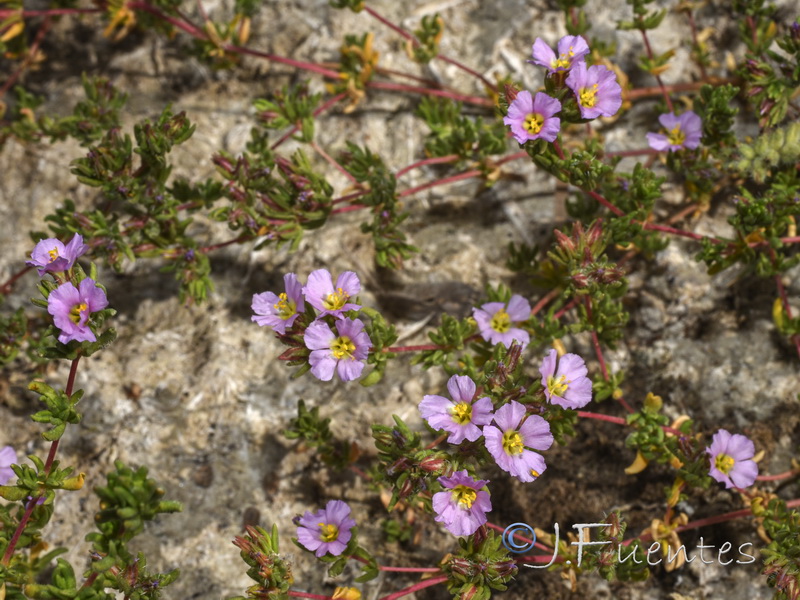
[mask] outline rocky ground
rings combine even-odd
[[[529,164],[511,163],[503,169],[510,175],[486,192],[473,180],[419,193],[407,199],[409,237],[421,250],[393,280],[375,268],[370,239],[358,231],[359,214],[341,215],[303,241],[297,252],[234,245],[212,254],[215,290],[205,306],[181,306],[174,281],[151,261],[139,261],[119,274],[102,271],[120,337],[112,347],[81,363],[76,386],[86,390],[83,423],[69,430],[60,447],[60,459],[87,473],[85,489],[59,497],[50,537],[79,568],[87,562],[86,535],[98,502],[91,492],[117,458],[133,465],[146,464],[171,498],[185,503],[184,513],[161,517],[136,541],[154,569],[181,568],[181,579],[164,593],[168,599],[221,598],[242,592],[249,582],[231,540],[250,522],[280,525],[282,550],[292,557],[298,590],[330,595],[335,585],[310,558],[292,545],[292,517],[339,497],[351,502],[366,544],[387,564],[431,566],[453,547],[453,537],[426,518],[418,522],[415,545],[383,542],[379,524],[386,514],[378,498],[356,476],[335,474],[282,435],[301,398],[333,419],[332,431],[372,454],[369,424],[388,423],[393,413],[422,430],[416,406],[424,394],[443,392],[446,375],[438,370],[425,371],[403,358],[392,363],[383,382],[371,388],[299,378],[275,360],[282,348],[269,332],[249,321],[252,294],[279,288],[285,271],[304,276],[314,269],[355,270],[363,279],[362,303],[391,313],[409,343],[424,343],[424,332],[444,310],[464,313],[479,299],[485,283],[505,283],[536,300],[546,293],[518,280],[504,267],[507,242],[543,242],[566,214],[554,181]],[[636,406],[649,390],[663,396],[669,416],[690,415],[709,433],[721,427],[749,434],[765,455],[760,469],[773,473],[785,471],[798,443],[798,358],[770,321],[775,284],[738,271],[709,276],[693,257],[698,245],[675,240],[651,261],[633,261],[625,306],[632,316],[623,343],[608,355],[613,369],[626,369],[625,394]],[[213,175],[212,155],[216,150],[241,151],[253,121],[252,100],[305,77],[282,65],[248,58],[234,71],[214,72],[182,52],[183,41],[136,33],[115,44],[101,37],[99,23],[87,17],[82,22],[62,19],[42,46],[49,60],[24,83],[47,97],[46,109],[63,114],[81,97],[80,72],[105,75],[130,95],[127,123],[156,115],[169,102],[198,126],[192,140],[174,151],[175,174],[197,180]],[[549,471],[535,484],[522,484],[496,473],[494,523],[525,521],[546,529],[591,521],[618,507],[628,517],[631,532],[639,532],[663,511],[663,488],[671,482],[667,470],[655,466],[634,477],[622,472],[633,459],[618,425],[582,421],[574,441],[548,453]],[[532,89],[541,84],[541,73],[525,63],[536,35],[554,43],[564,32],[561,14],[544,0],[460,0],[383,2],[370,5],[410,30],[425,16],[439,11],[447,24],[441,50],[489,76],[509,72]],[[72,142],[36,145],[9,140],[0,152],[0,281],[18,270],[33,246],[25,232],[42,228],[42,219],[67,197],[86,207],[97,199],[69,173],[69,162],[85,152]],[[756,565],[721,565],[696,562],[670,574],[656,567],[649,581],[636,584],[607,583],[593,575],[580,577],[574,594],[558,574],[523,570],[504,595],[508,598],[713,598],[771,598]],[[324,0],[266,2],[254,21],[250,47],[304,60],[334,61],[344,33],[374,32],[384,68],[408,68],[399,39],[366,15],[332,10]],[[367,145],[396,169],[421,158],[422,123],[412,114],[415,97],[377,93],[350,115],[335,110],[318,130],[317,143],[334,153],[348,140]],[[19,363],[0,373],[0,444],[12,444],[21,455],[47,452],[38,426],[29,420],[37,401],[25,390],[31,374]],[[636,86],[653,82],[633,66],[641,46],[638,34],[615,32],[614,22],[629,15],[623,1],[591,2],[592,35],[618,44],[617,58]],[[651,42],[661,50],[678,47],[666,83],[697,78],[688,61],[686,18],[672,11]],[[642,148],[655,104],[642,103],[609,128],[606,139],[610,150]],[[685,544],[761,544],[754,523],[745,519],[686,535]],[[738,497],[715,486],[680,506],[693,519],[741,508]],[[713,2],[700,11],[701,26],[714,27],[710,38],[721,59],[732,47],[736,25]],[[726,234],[731,202],[721,197],[684,225],[702,233]],[[469,93],[481,93],[473,81],[450,65],[437,61],[421,73],[447,81]],[[364,597],[372,600],[412,583],[413,578],[387,574],[363,586]],[[37,293],[30,273],[6,300],[3,311],[27,305]],[[198,221],[196,235],[215,243],[231,235],[212,222]],[[59,363],[45,373],[49,383],[64,385],[68,365]],[[411,188],[443,171],[416,170],[402,182]],[[565,338],[568,350],[591,356],[587,337]],[[800,296],[800,270],[784,277],[791,299]],[[202,3],[211,17],[226,14],[227,5],[216,1]],[[800,490],[795,482],[780,488],[782,497],[794,498]],[[438,588],[417,594],[425,598],[446,598],[446,592]],[[329,179],[340,192],[348,182],[334,172]],[[525,359],[533,369],[541,354],[530,351]],[[664,195],[672,199],[681,189],[667,183]],[[348,570],[337,583],[353,580]]]

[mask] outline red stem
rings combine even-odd
[[[658,83],[663,95],[668,108],[670,112],[674,113],[674,108],[669,95],[659,75],[655,75],[655,78]],[[648,58],[652,60],[654,56],[650,45],[646,30],[640,29],[641,34],[644,42]]]
[[[800,475],[800,469],[794,469],[779,474],[771,475],[760,475],[756,477],[756,481],[777,481],[790,478],[795,476]]]
[[[420,191],[441,185],[475,177],[483,173],[479,170],[475,169],[457,174],[438,180],[420,185],[403,191],[398,194],[398,197],[403,197],[411,195]]]
[[[407,32],[384,17],[368,6],[364,6],[364,10],[371,16],[379,21],[409,41],[415,46],[419,46],[420,44],[416,37]],[[436,58],[453,65],[467,73],[477,78],[489,89],[496,91],[496,86],[486,79],[484,76],[459,62],[439,53]]]
[[[354,184],[359,185],[357,179],[350,173],[337,161],[326,152],[315,142],[311,141],[312,148],[319,154],[331,165],[341,173]]]
[[[458,160],[459,156],[455,154],[445,156],[428,158],[418,161],[407,166],[397,172],[395,177],[399,178],[413,169],[428,165],[437,164],[444,164],[454,162]]]
[[[298,592],[291,590],[287,592],[290,597],[305,598],[313,600],[332,600],[332,596],[328,596],[324,595],[314,594],[303,592]]]
[[[389,572],[396,572],[419,573],[440,573],[442,569],[436,568],[428,568],[406,567],[401,567],[379,566],[379,570]]]
[[[449,98],[459,102],[492,108],[496,105],[487,98],[465,95],[444,90],[432,89],[391,82],[369,81],[366,85],[371,88],[395,91],[402,91]]]
[[[15,283],[29,271],[34,268],[31,266],[26,266],[21,269],[15,274],[10,277],[7,281],[0,285],[0,294],[6,295],[10,293],[12,288]]]
[[[9,565],[11,557],[20,538],[40,497],[36,496],[29,499],[26,509],[12,537],[0,563],[5,566]],[[80,359],[80,355],[72,361],[68,378],[65,394],[69,396],[72,394],[78,363]],[[51,444],[47,459],[44,466],[45,474],[49,475],[58,448],[59,440],[54,440]]]
[[[415,592],[419,590],[446,582],[449,579],[445,576],[439,576],[419,582],[413,585],[399,591],[382,597],[380,600],[395,600],[404,596]]]
[[[551,301],[558,297],[562,291],[557,288],[552,290],[541,299],[537,302],[531,310],[531,316],[534,316],[540,311]]]
[[[45,34],[50,27],[50,16],[46,16],[44,21],[38,31],[34,40],[29,47],[26,57],[19,66],[6,81],[0,89],[0,98],[2,98],[16,81],[22,73],[30,64],[37,51],[40,44]]]

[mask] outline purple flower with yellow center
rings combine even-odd
[[[512,401],[496,411],[494,418],[495,425],[486,426],[483,430],[487,449],[494,458],[499,467],[526,482],[535,481],[547,468],[543,457],[533,450],[543,451],[549,449],[554,440],[548,422],[539,415],[526,416],[526,408],[516,401]]]
[[[452,533],[457,536],[467,536],[472,534],[487,521],[486,513],[492,510],[489,492],[480,489],[487,485],[487,480],[475,480],[471,478],[466,470],[455,471],[450,477],[441,476],[437,480],[446,489],[433,495],[432,504],[436,513],[435,521],[442,523]]]
[[[566,80],[566,84],[574,93],[578,102],[582,118],[587,119],[592,119],[602,116],[610,117],[617,113],[622,103],[622,91],[615,74],[603,65],[594,65],[588,68],[584,62],[580,62],[573,65]]]
[[[90,315],[107,307],[108,303],[105,292],[98,286],[94,280],[87,278],[80,282],[78,289],[70,282],[64,283],[50,293],[48,300],[48,312],[53,316],[55,326],[61,330],[58,340],[65,345],[72,340],[95,342],[96,336],[89,324]]]
[[[646,133],[649,146],[658,151],[666,150],[672,152],[680,150],[684,148],[693,149],[699,146],[702,135],[702,122],[700,117],[692,111],[688,111],[678,116],[671,112],[659,116],[659,121],[667,133]]]
[[[732,434],[720,428],[713,436],[711,445],[705,450],[710,458],[710,476],[719,482],[724,483],[727,489],[735,487],[740,488],[746,488],[754,483],[758,474],[758,465],[753,459],[755,452],[754,443],[744,435]]]
[[[516,323],[526,321],[530,316],[531,308],[527,300],[521,296],[514,294],[507,303],[499,302],[491,302],[483,305],[479,308],[473,308],[473,316],[478,325],[482,338],[494,345],[502,344],[509,348],[513,341],[517,341],[524,348],[530,341],[529,333],[523,329],[512,326]]]
[[[342,554],[351,538],[351,530],[356,524],[354,520],[349,517],[351,510],[346,502],[339,500],[333,500],[328,502],[325,508],[313,513],[308,511],[301,517],[294,520],[298,524],[297,535],[298,542],[309,551],[315,552],[316,557],[321,557],[327,554],[338,556]]]
[[[7,445],[0,450],[0,485],[6,485],[10,479],[12,479],[15,475],[10,466],[17,462],[17,456],[13,446]]]
[[[548,401],[567,409],[575,409],[582,408],[592,400],[592,382],[587,376],[588,370],[583,359],[576,354],[568,353],[559,359],[557,351],[553,348],[543,360],[539,370],[542,376],[541,382],[544,387],[544,392]]]
[[[330,381],[335,371],[342,381],[348,381],[358,378],[361,374],[371,346],[371,340],[365,331],[363,322],[358,319],[343,318],[337,321],[335,325],[338,335],[334,334],[328,324],[322,321],[314,321],[305,331],[304,340],[306,347],[312,350],[309,357],[312,375],[323,381]]]
[[[47,272],[61,272],[72,268],[77,258],[87,252],[89,248],[84,242],[81,234],[75,234],[68,244],[64,244],[59,240],[52,238],[44,239],[37,243],[31,255],[31,259],[25,263],[38,269],[38,273],[41,278]]]
[[[565,36],[560,39],[557,45],[558,56],[545,41],[537,37],[532,47],[532,53],[533,59],[530,63],[546,67],[550,73],[554,73],[564,71],[568,71],[575,63],[583,61],[583,57],[589,53],[589,47],[585,40],[580,36]]]
[[[513,136],[521,145],[530,140],[543,139],[550,142],[555,140],[560,129],[560,118],[552,116],[561,111],[561,102],[539,91],[534,98],[529,91],[521,91],[509,106],[508,114],[503,120],[504,124],[509,125]]]
[[[254,295],[251,307],[255,314],[250,318],[260,326],[271,326],[276,333],[284,335],[287,327],[290,328],[296,319],[305,309],[302,291],[302,286],[293,272],[284,275],[285,292],[277,295],[272,292],[266,292]]]
[[[421,416],[426,419],[429,425],[436,430],[444,430],[450,433],[447,439],[448,443],[459,444],[464,440],[475,441],[482,435],[480,426],[491,424],[493,406],[490,398],[486,397],[473,401],[476,391],[476,386],[473,380],[467,376],[453,375],[447,384],[452,401],[442,396],[434,395],[425,395],[419,406]]]
[[[309,276],[307,284],[302,288],[307,302],[320,312],[319,316],[330,315],[342,319],[344,311],[361,309],[360,305],[349,302],[350,298],[356,296],[360,290],[360,282],[357,275],[351,271],[346,271],[338,276],[335,287],[330,272],[325,269],[314,270]]]

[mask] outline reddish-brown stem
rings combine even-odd
[[[675,93],[697,91],[705,85],[711,83],[715,85],[734,84],[738,84],[742,81],[738,78],[727,78],[715,79],[710,80],[704,80],[696,82],[681,83],[661,86],[651,86],[638,88],[624,92],[625,97],[629,100],[635,100],[647,97],[658,96],[666,91],[669,93]]]
[[[26,266],[21,269],[0,286],[0,294],[6,295],[10,293],[12,288],[15,283],[29,271],[34,268],[31,266]]]
[[[447,581],[447,576],[439,576],[419,582],[413,585],[388,595],[381,597],[380,600],[394,600],[415,592],[422,589],[443,583]]]
[[[551,301],[558,297],[562,291],[560,289],[556,288],[547,293],[544,297],[537,302],[531,310],[531,316],[534,316],[540,311]]]
[[[332,600],[332,596],[321,595],[303,592],[299,592],[292,590],[290,590],[287,592],[290,597],[302,598],[306,598],[312,600]]]
[[[441,443],[445,441],[449,435],[448,433],[445,433],[436,438],[436,439],[425,447],[426,451],[432,449],[437,446]]]
[[[800,475],[800,469],[793,469],[779,474],[771,475],[760,475],[756,477],[756,481],[778,481],[791,478]]]
[[[36,505],[37,499],[32,497],[28,502],[25,512],[19,524],[12,537],[0,563],[1,564],[6,567],[10,564],[10,560],[19,539]]]
[[[659,75],[655,75],[655,78],[661,90],[668,108],[670,112],[674,113],[674,108],[670,97]],[[646,30],[642,29],[640,31],[644,42],[648,58],[652,60],[654,56],[650,45]]]
[[[407,166],[397,172],[395,176],[396,178],[400,178],[405,174],[412,170],[423,166],[437,164],[444,164],[454,162],[458,160],[459,156],[455,154],[445,155],[447,156],[429,158],[418,161]]]
[[[480,97],[465,95],[445,90],[427,88],[391,82],[373,81],[368,81],[367,86],[375,89],[379,89],[395,91],[408,92],[449,98],[459,102],[493,108],[494,104],[490,99]]]
[[[9,565],[11,557],[22,534],[39,499],[38,496],[29,498],[26,509],[10,541],[2,559],[1,564],[5,566]],[[72,361],[65,391],[67,397],[72,394],[78,364],[80,359],[80,354]],[[44,467],[45,474],[49,475],[59,444],[59,440],[54,440],[51,444],[49,452]]]
[[[0,98],[2,98],[16,81],[19,77],[30,64],[38,50],[44,36],[49,29],[51,22],[51,16],[46,16],[44,21],[37,32],[36,36],[30,46],[25,58],[19,66],[5,82],[0,90]]]
[[[489,528],[504,534],[505,529],[491,522],[484,523]],[[527,538],[519,533],[513,532],[514,538],[522,541],[526,543],[530,543],[533,541],[529,538]],[[552,548],[545,545],[539,542],[535,542],[534,547],[538,548],[544,551],[548,551],[552,552]]]
[[[691,31],[692,39],[694,47],[698,50],[698,59],[697,63],[700,70],[702,82],[707,80],[707,73],[705,66],[699,58],[700,46],[698,39],[697,27],[691,7],[687,8],[687,14]]]
[[[442,569],[436,568],[399,567],[379,566],[379,570],[389,572],[395,572],[418,573],[440,573]]]
[[[627,421],[623,418],[619,417],[615,417],[603,414],[586,411],[577,411],[578,416],[582,418],[588,418],[596,420],[604,421],[620,425],[628,425]],[[682,436],[685,434],[678,430],[668,426],[661,426],[661,429],[665,432],[678,436]]]
[[[557,139],[553,141],[553,145],[556,152],[558,156],[561,160],[565,160],[565,156],[561,147]]]
[[[647,155],[655,155],[660,152],[651,148],[646,149],[630,150],[623,151],[607,152],[603,155],[606,157],[627,157]]]
[[[591,329],[591,337],[596,356],[599,362],[603,378],[607,381],[609,380],[609,376],[604,357],[597,333],[595,329]],[[587,319],[591,322],[592,316],[592,309],[591,298],[587,297],[585,300],[585,305],[587,313]],[[632,408],[622,396],[616,399],[629,413],[635,412]]]
[[[411,34],[407,32],[384,17],[368,6],[364,6],[365,12],[409,41],[415,46],[419,46],[419,41]],[[461,63],[439,53],[436,58],[453,65],[467,73],[477,78],[488,88],[496,91],[496,86],[489,81],[481,74],[466,66]]]
[[[699,528],[705,526],[716,524],[747,516],[752,516],[752,509],[742,509],[740,510],[705,518],[690,522],[685,525],[677,527],[675,531],[679,533],[681,532]],[[623,542],[626,546],[637,540],[644,541],[652,540],[652,534],[647,534],[643,534],[635,538],[632,538]],[[800,498],[786,502],[787,508],[794,508],[800,505]]]
[[[659,231],[693,239],[698,241],[701,240],[706,239],[715,244],[723,243],[722,241],[712,237],[674,228],[669,226],[650,223],[644,223],[643,226],[646,230]]]
[[[312,148],[324,159],[355,185],[359,185],[357,179],[350,173],[337,161],[332,157],[314,141],[311,141]]]
[[[403,191],[398,194],[398,197],[405,197],[430,188],[478,176],[483,173],[479,170],[475,169],[457,174],[438,180],[426,183]]]
[[[587,193],[601,204],[613,212],[616,216],[623,216],[625,212],[614,205],[601,195],[596,192],[592,191],[587,191]]]
[[[426,345],[404,346],[400,346],[385,348],[384,347],[383,352],[390,352],[394,353],[401,352],[408,352],[429,351],[433,350],[444,349],[443,347],[435,344],[428,344]]]

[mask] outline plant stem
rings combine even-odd
[[[429,158],[418,161],[409,165],[398,171],[395,175],[396,178],[401,177],[410,171],[417,168],[428,165],[452,163],[458,160],[459,156],[455,154],[445,155],[447,156]]]
[[[531,316],[534,316],[540,311],[551,301],[558,297],[562,291],[558,288],[555,288],[549,292],[535,304],[531,310]]]
[[[10,562],[11,557],[20,538],[40,497],[32,497],[29,500],[25,511],[8,545],[0,563],[4,566],[8,566]],[[69,397],[72,393],[78,364],[80,359],[80,355],[71,362],[65,394]],[[49,475],[58,448],[59,440],[54,440],[51,444],[47,459],[44,467],[45,475]]]
[[[439,576],[419,582],[413,585],[396,592],[382,597],[380,600],[395,600],[404,596],[425,588],[434,586],[447,581],[447,576]]]
[[[395,91],[402,91],[434,96],[449,98],[458,102],[491,108],[495,106],[494,102],[486,98],[479,97],[461,94],[445,90],[427,88],[391,82],[369,81],[366,85],[371,88]]]
[[[396,572],[419,573],[440,573],[442,569],[436,568],[428,568],[406,567],[379,566],[379,570],[389,572]]]
[[[336,95],[329,99],[313,112],[313,116],[316,117],[320,115],[339,102],[347,96],[347,94],[343,92]],[[270,147],[273,151],[300,129],[300,126],[296,124]]]
[[[303,598],[314,600],[332,600],[332,596],[321,595],[303,592],[299,592],[292,590],[290,590],[287,592],[290,597]]]
[[[663,95],[668,108],[670,112],[674,113],[674,108],[670,97],[659,75],[653,75],[658,83]],[[647,54],[649,59],[652,60],[654,56],[651,48],[647,34],[645,29],[640,29],[641,34],[644,42]]]

